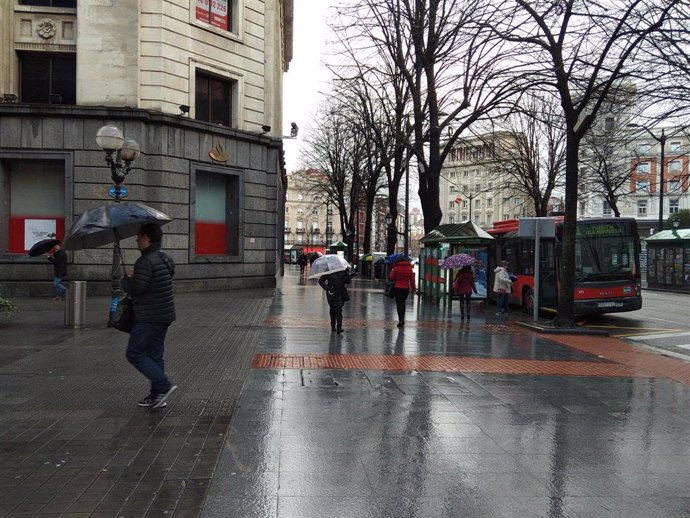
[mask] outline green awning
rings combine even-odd
[[[690,241],[690,229],[676,229],[672,230],[665,230],[652,235],[644,239],[644,241],[653,243],[660,242],[688,241]]]
[[[420,239],[420,242],[427,246],[431,246],[443,243],[486,244],[494,240],[493,237],[472,221],[469,220],[458,224],[448,224],[440,225]]]

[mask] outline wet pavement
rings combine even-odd
[[[686,496],[690,477],[690,363],[661,356],[609,337],[539,335],[514,323],[522,316],[496,317],[493,308],[475,304],[470,322],[462,322],[457,313],[410,298],[405,328],[398,329],[394,302],[382,297],[382,286],[356,278],[344,311],[344,334],[331,333],[323,290],[289,268],[277,291],[178,294],[179,321],[170,329],[166,362],[171,378],[180,386],[163,412],[150,412],[134,404],[147,391],[143,378],[123,360],[126,336],[100,325],[105,299],[89,300],[88,326],[81,330],[64,330],[58,305],[38,298],[18,301],[25,310],[0,330],[0,516],[105,517],[446,517],[521,516],[568,517],[690,517],[690,498]]]

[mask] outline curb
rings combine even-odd
[[[547,325],[531,322],[518,321],[514,324],[545,334],[561,334],[584,335],[588,335],[609,336],[609,332],[604,330],[596,330],[585,328],[559,328]]]

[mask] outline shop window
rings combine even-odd
[[[233,81],[212,76],[197,72],[195,83],[195,119],[203,121],[226,126],[230,126],[233,119],[233,99],[235,95],[236,87],[236,81]]]
[[[21,53],[19,57],[20,79],[20,102],[27,103],[61,104],[76,105],[76,59],[75,55],[65,56],[51,56]]]
[[[240,182],[239,177],[233,174],[225,174],[200,171],[196,173],[195,195],[195,254],[200,255],[211,255],[238,256],[240,252],[240,238],[239,234],[241,206],[240,199]]]
[[[9,160],[3,162],[0,168],[0,176],[3,184],[9,187],[3,194],[2,204],[9,209],[8,226],[0,234],[9,237],[0,241],[3,250],[11,254],[24,254],[39,240],[54,236],[58,239],[63,239],[65,231],[65,166],[62,160]]]

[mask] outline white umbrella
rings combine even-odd
[[[309,278],[315,278],[336,272],[343,271],[350,267],[350,265],[345,259],[338,255],[332,254],[319,257],[315,260],[311,266]]]

